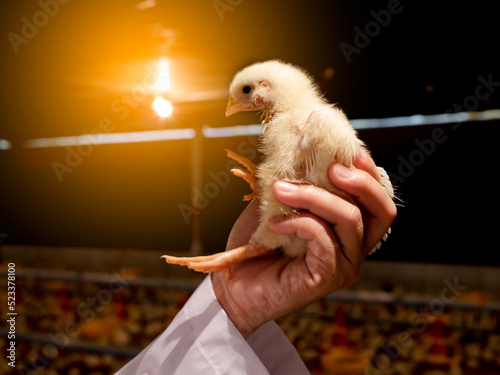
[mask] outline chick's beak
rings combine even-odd
[[[232,96],[230,96],[228,102],[226,109],[225,115],[227,117],[234,114],[244,110],[246,109],[244,103],[243,103],[239,101],[235,101]]]

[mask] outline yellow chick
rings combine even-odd
[[[302,184],[312,184],[326,189],[349,199],[348,195],[332,185],[327,176],[327,169],[334,161],[351,167],[359,148],[366,149],[342,111],[323,97],[313,79],[300,68],[277,60],[271,60],[246,67],[235,75],[230,86],[226,117],[241,111],[262,111],[264,129],[261,139],[261,149],[264,161],[258,166],[238,155],[229,151],[228,156],[236,160],[248,168],[248,172],[237,168],[233,172],[250,183],[254,193],[245,197],[247,200],[258,197],[260,205],[260,217],[259,226],[247,245],[228,251],[208,256],[196,257],[181,257],[163,256],[167,263],[185,265],[194,270],[204,272],[215,272],[225,269],[229,269],[231,265],[243,259],[260,255],[269,250],[280,248],[286,256],[299,257],[307,253],[307,242],[294,235],[273,233],[267,225],[268,219],[274,216],[288,216],[297,214],[296,210],[278,201],[273,194],[273,184],[279,180]],[[379,168],[382,184],[389,195],[393,198],[394,192],[387,174],[383,169]]]

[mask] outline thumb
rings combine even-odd
[[[232,228],[227,241],[226,250],[230,250],[248,243],[252,235],[256,231],[258,224],[258,220],[259,216],[258,209],[258,202],[253,199],[243,211],[238,218]]]

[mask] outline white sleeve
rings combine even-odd
[[[126,375],[217,374],[267,374],[300,375],[310,374],[292,344],[274,321],[264,324],[245,340],[223,310],[216,298],[213,290],[210,275],[200,285],[177,315],[167,329],[136,357],[120,370],[116,375]]]

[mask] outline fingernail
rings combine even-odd
[[[280,191],[288,193],[290,192],[294,192],[298,190],[299,186],[294,184],[289,183],[282,181],[278,181],[277,183],[276,181],[276,186]]]
[[[341,164],[337,164],[334,166],[334,170],[336,174],[343,178],[349,178],[353,177],[354,173],[354,170]]]

